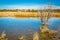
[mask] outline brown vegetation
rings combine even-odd
[[[17,10],[19,11],[15,10],[0,10],[0,17],[28,17],[26,18],[31,17],[35,17],[33,18],[38,17],[42,16],[41,15],[41,12],[39,12],[36,10]],[[51,12],[50,15],[52,17],[60,17],[60,10],[57,11],[55,10]],[[47,11],[43,11],[43,13],[45,13],[46,18],[48,16],[48,12]]]

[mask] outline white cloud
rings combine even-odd
[[[17,5],[6,5],[2,8],[0,9],[48,9],[49,8],[48,5],[33,5],[27,6],[23,5],[25,6]],[[60,6],[52,5],[52,9],[60,9]]]

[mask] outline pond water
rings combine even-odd
[[[13,34],[11,35],[16,35],[23,34],[21,35],[25,34],[28,34],[30,32],[35,32],[40,29],[40,28],[42,25],[41,21],[35,18],[23,19],[10,18],[0,18],[0,35],[2,31],[5,30],[7,34],[8,35]],[[48,21],[49,28],[54,30],[58,30],[59,32],[60,28],[60,18],[50,18]]]
[[[11,35],[15,35],[13,36],[18,35],[25,35],[30,34],[30,32],[34,33],[36,31],[40,28],[41,24],[41,23],[38,19],[34,18],[25,19],[21,19],[11,18],[0,18],[0,34],[3,33],[1,32],[5,30],[7,35],[10,36]]]

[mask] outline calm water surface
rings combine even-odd
[[[11,33],[19,35],[17,34],[26,34],[30,32],[28,31],[30,31],[34,32],[38,30],[42,25],[41,21],[35,18],[23,19],[10,18],[0,18],[0,33],[4,30],[5,30],[7,34]],[[50,18],[48,21],[49,28],[55,30],[60,30],[60,18]]]

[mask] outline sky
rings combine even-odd
[[[51,3],[52,4],[52,8],[55,9],[60,9],[60,0],[0,0],[0,9],[48,9],[48,4]]]

